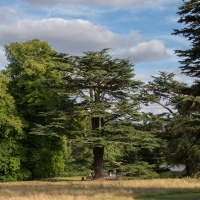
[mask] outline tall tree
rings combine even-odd
[[[9,63],[4,72],[11,80],[8,86],[10,92],[15,99],[18,111],[23,120],[25,137],[22,143],[26,150],[27,161],[23,163],[27,168],[31,170],[33,177],[40,177],[48,176],[49,172],[56,174],[56,170],[52,170],[57,168],[59,161],[62,169],[64,170],[66,148],[63,146],[66,145],[66,138],[62,136],[54,138],[52,134],[56,132],[52,128],[50,133],[47,128],[42,134],[32,132],[32,130],[35,126],[36,123],[41,126],[45,124],[49,121],[49,116],[43,117],[41,113],[43,112],[52,111],[60,102],[57,90],[47,84],[48,80],[51,82],[51,85],[55,84],[61,80],[61,76],[59,71],[52,69],[57,63],[57,61],[53,60],[52,56],[55,52],[47,42],[42,42],[38,39],[34,39],[23,43],[11,43],[5,46],[5,51]],[[57,158],[57,164],[55,161]],[[60,155],[62,156],[55,156]]]
[[[176,13],[181,17],[178,21],[180,23],[184,24],[184,28],[180,29],[174,29],[174,32],[171,34],[177,35],[181,35],[187,38],[191,43],[191,48],[190,48],[186,50],[175,50],[175,52],[178,56],[182,58],[184,60],[178,61],[181,63],[181,67],[180,67],[183,73],[190,76],[195,77],[200,77],[200,25],[200,4],[199,0],[191,0],[187,1],[183,1],[183,5],[179,7],[179,12]]]
[[[9,82],[9,79],[5,77],[1,72],[0,75],[0,180],[2,181],[6,181],[15,180],[19,179],[20,173],[20,164],[22,159],[21,152],[21,146],[19,142],[22,137],[23,139],[22,123],[18,114],[15,107],[15,102],[12,96],[9,94],[7,86]]]
[[[77,140],[77,145],[89,147],[93,150],[95,175],[95,179],[103,177],[101,171],[104,163],[103,159],[105,147],[111,144],[115,145],[124,144],[137,144],[137,145],[143,141],[143,144],[151,143],[147,139],[142,132],[136,129],[134,123],[139,122],[140,118],[138,111],[140,108],[140,103],[137,92],[141,84],[141,82],[134,80],[133,67],[132,63],[127,59],[114,59],[107,53],[107,49],[97,52],[85,52],[83,56],[77,57],[64,56],[67,61],[71,63],[70,74],[64,78],[68,84],[67,86],[78,92],[70,98],[74,101],[74,120],[78,116],[83,116],[86,121],[86,126],[81,128],[77,132],[79,136]]]
[[[175,135],[173,142],[179,144],[175,150],[176,152],[174,159],[176,161],[184,158],[185,160],[187,175],[190,176],[195,176],[199,168],[199,158],[198,156],[200,147],[198,142],[199,138],[198,129],[199,131],[199,81],[197,81],[190,87],[188,87],[183,90],[184,94],[180,97],[176,107],[178,110],[179,116],[174,117],[174,122],[172,122],[173,131]],[[173,35],[181,35],[188,39],[191,43],[190,48],[186,50],[177,50],[175,51],[178,56],[182,58],[181,62],[181,69],[183,73],[189,76],[200,78],[200,14],[200,4],[199,0],[190,0],[186,1],[183,1],[183,5],[179,7],[179,12],[177,13],[181,18],[177,21],[183,24],[185,28],[179,29],[174,29]],[[175,147],[175,146],[172,142],[172,146]]]
[[[200,134],[199,135],[200,125],[199,121],[200,123],[199,113],[198,115],[185,116],[179,115],[175,115],[171,120],[165,127],[166,129],[162,136],[164,138],[163,139],[167,140],[167,148],[165,152],[166,157],[166,161],[167,161],[169,165],[174,166],[174,165],[185,164],[186,168],[185,167],[186,176],[195,177],[199,176],[198,171],[199,173],[200,167],[200,144],[199,140]]]
[[[198,94],[199,94],[199,81],[196,81],[192,86],[188,86],[184,83],[180,83],[174,80],[174,74],[168,74],[162,71],[159,77],[154,77],[153,81],[147,85],[145,92],[151,91],[145,95],[150,103],[157,103],[167,110],[166,114],[163,113],[160,117],[160,130],[158,134],[165,142],[166,145],[162,148],[160,150],[162,161],[167,163],[171,166],[182,164],[185,164],[186,168],[186,176],[196,176],[200,166],[199,149],[200,151],[199,134],[199,118],[200,102]]]

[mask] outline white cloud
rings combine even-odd
[[[121,58],[125,57],[127,58],[128,56],[133,63],[145,62],[149,62],[161,60],[168,58],[169,56],[167,53],[166,48],[163,42],[159,40],[152,40],[148,42],[142,42],[137,44],[130,47],[129,45],[124,47],[117,52],[116,56]]]
[[[127,37],[125,42],[122,47],[125,48],[129,48],[138,44],[141,42],[143,42],[147,39],[145,37],[139,34],[139,31],[131,31],[129,35]]]
[[[125,40],[124,44],[118,50],[115,55],[116,57],[123,58],[130,58],[130,59],[133,63],[148,62],[163,60],[169,58],[166,48],[163,42],[164,41],[154,39],[154,40],[149,41],[145,41],[148,39],[141,35],[140,35],[138,31],[131,31],[129,35]]]
[[[131,32],[128,37],[127,37],[125,42],[121,48],[116,52],[116,57],[124,58],[128,58],[128,56],[133,63],[145,62],[162,60],[168,58],[169,56],[167,53],[166,48],[164,44],[161,40],[156,40],[146,41],[146,39],[144,36],[140,35],[138,31],[131,31]]]
[[[49,42],[51,44],[52,48],[59,52],[63,52],[68,53],[74,55],[80,55],[84,51],[98,51],[104,48],[112,48],[113,53],[114,57],[125,58],[129,58],[134,63],[154,61],[165,59],[168,57],[167,51],[165,46],[161,40],[151,40],[149,41],[137,31],[133,31],[125,38],[118,34],[111,31],[105,27],[100,25],[95,25],[89,21],[78,19],[67,20],[60,18],[48,18],[50,19],[35,20],[24,20],[9,24],[0,24],[0,45],[8,44],[11,42],[24,42],[36,38],[40,39],[40,40]],[[6,65],[6,60],[4,55],[0,52],[0,66],[1,68]],[[139,74],[135,77],[145,81],[149,79],[148,74],[147,76]],[[168,50],[168,53],[172,54],[171,50]]]
[[[137,80],[147,83],[149,80],[150,82],[151,76],[151,75],[144,73],[137,73],[134,78],[136,80]]]
[[[12,24],[8,24],[0,25],[1,32],[0,35],[0,45],[4,45],[11,42],[23,42],[35,38],[45,41],[49,42],[56,51],[60,52],[64,52],[72,54],[80,54],[84,51],[95,51],[100,50],[104,48],[111,48],[115,51],[117,48],[116,55],[117,57],[126,58],[130,57],[134,64],[135,63],[140,62],[155,61],[163,59],[167,57],[166,49],[162,41],[158,40],[145,41],[145,37],[141,36],[137,31],[132,31],[129,36],[125,39],[120,35],[109,30],[105,27],[100,25],[95,25],[89,21],[78,19],[69,20],[65,20],[61,18],[51,18],[49,19],[44,19],[35,21],[31,20],[23,20]]]
[[[50,19],[46,19],[34,21],[30,20],[26,20],[20,21],[14,24],[6,25],[0,25],[1,32],[0,35],[0,45],[11,42],[21,42],[35,38],[39,38],[41,40],[49,42],[55,50],[73,54],[79,54],[84,51],[93,50],[100,50],[103,48],[111,48],[115,49],[123,43],[123,38],[118,34],[108,30],[106,27],[98,25],[97,26],[88,21],[79,19],[75,20],[66,20],[59,18],[52,18]]]

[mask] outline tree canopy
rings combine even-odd
[[[108,49],[84,52],[81,56],[75,56],[64,53],[58,53],[46,42],[36,39],[21,43],[10,43],[4,47],[9,64],[0,74],[0,127],[0,144],[1,148],[0,161],[0,180],[17,180],[47,177],[49,173],[56,175],[66,172],[71,172],[76,169],[85,171],[94,170],[96,179],[103,177],[102,170],[115,168],[124,175],[143,178],[149,178],[158,177],[159,165],[163,163],[173,166],[185,163],[187,176],[197,176],[200,168],[199,150],[200,146],[199,141],[199,83],[197,79],[190,87],[186,84],[176,81],[173,73],[160,72],[160,76],[152,76],[153,80],[146,84],[135,79],[134,66],[129,59],[114,58],[108,53]],[[181,69],[188,75],[198,77],[198,57],[193,57],[198,46],[198,39],[196,27],[188,22],[195,33],[189,33],[190,29],[174,30],[174,34],[182,34],[191,40],[193,47],[189,50],[176,50],[177,54],[184,59]],[[185,15],[178,21],[190,20],[185,14],[194,13],[193,19],[198,20],[197,9],[190,6],[199,3],[193,0],[184,3],[178,14]],[[148,106],[152,104],[159,104],[163,110],[162,114],[145,113],[141,111],[142,106]],[[196,61],[190,62],[189,58]]]
[[[144,140],[144,134],[135,128],[134,123],[138,123],[140,120],[139,108],[140,110],[140,101],[137,94],[139,88],[142,83],[134,80],[133,67],[132,63],[127,59],[114,59],[107,53],[107,49],[103,49],[102,51],[96,52],[88,51],[90,52],[84,52],[84,56],[71,56],[64,54],[57,55],[58,58],[71,65],[63,68],[59,66],[59,70],[67,75],[62,77],[66,81],[65,85],[61,84],[60,88],[65,88],[66,92],[73,91],[73,95],[70,97],[74,110],[71,117],[76,121],[79,129],[75,131],[77,136],[78,136],[75,141],[78,146],[89,148],[93,149],[95,176],[96,178],[100,178],[103,174],[101,172],[103,168],[104,160],[103,158],[105,147],[112,144],[116,145],[123,144],[130,144],[145,141],[148,143],[146,137]],[[80,116],[85,123],[81,125],[79,124]]]
[[[181,67],[180,67],[183,73],[190,76],[195,77],[200,77],[200,25],[200,4],[199,0],[191,0],[187,1],[183,1],[183,5],[179,7],[179,12],[176,13],[180,16],[178,22],[183,24],[185,26],[181,29],[174,29],[174,32],[171,34],[177,35],[181,35],[188,39],[191,43],[191,47],[189,49],[185,50],[175,50],[175,53],[183,59],[180,61]]]
[[[9,181],[13,180],[17,177],[20,170],[20,162],[22,158],[21,155],[21,149],[20,140],[24,137],[23,130],[22,131],[23,126],[20,117],[19,117],[15,106],[15,102],[13,97],[9,94],[8,87],[9,79],[5,77],[1,72],[0,74],[0,180],[3,181]]]

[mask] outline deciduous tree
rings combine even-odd
[[[47,42],[42,42],[38,39],[34,39],[23,43],[14,42],[5,46],[6,55],[9,62],[4,73],[11,80],[8,86],[10,93],[14,96],[18,111],[23,120],[25,137],[22,142],[25,149],[26,161],[21,163],[32,172],[33,177],[46,177],[50,172],[55,174],[59,171],[64,170],[66,148],[62,148],[66,143],[66,138],[63,137],[64,133],[58,137],[55,134],[55,129],[51,128],[51,133],[48,128],[40,132],[33,132],[32,129],[35,128],[35,124],[42,126],[48,122],[52,111],[60,101],[57,92],[58,92],[54,87],[50,87],[46,82],[51,81],[51,86],[60,81],[61,75],[59,71],[53,69],[54,66],[57,65],[57,61],[53,60],[52,56],[55,52]],[[41,112],[51,112],[46,117],[42,116]],[[57,170],[59,165],[62,170]],[[45,156],[46,160],[43,159]]]
[[[14,98],[9,94],[7,86],[9,82],[9,79],[5,77],[1,72],[0,75],[0,180],[3,181],[7,181],[16,180],[19,178],[20,174],[20,163],[22,159],[21,152],[21,146],[19,141],[23,138],[22,123],[16,109],[15,104]]]

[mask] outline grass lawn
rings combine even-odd
[[[76,176],[72,177],[57,177],[47,178],[44,180],[53,182],[60,181],[81,181],[82,180],[82,176]],[[84,181],[86,178],[87,177],[84,177]]]
[[[139,199],[142,200],[170,200],[168,199],[173,200],[200,200],[200,193],[187,193],[185,194],[181,194],[165,195],[160,195],[152,196],[141,198]]]
[[[50,181],[34,181],[20,182],[4,183],[0,183],[0,200],[67,200],[133,200],[154,200],[152,199],[159,200],[169,199],[180,200],[195,200],[200,199],[200,180],[196,179],[165,179],[143,180],[99,180],[81,181],[81,176],[77,177],[73,177],[65,178],[60,177],[56,178],[51,178]]]

